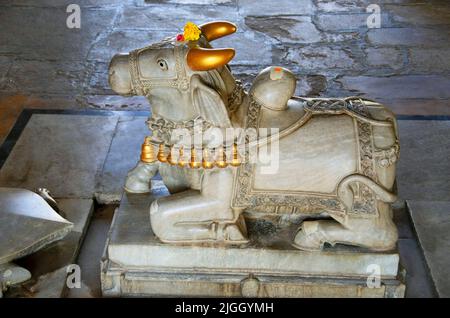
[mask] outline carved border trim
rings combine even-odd
[[[232,207],[239,208],[254,206],[273,206],[275,211],[279,211],[283,206],[290,206],[294,207],[292,213],[312,213],[331,212],[342,216],[345,212],[345,208],[336,195],[318,194],[305,192],[301,193],[283,194],[266,191],[259,193],[252,190],[252,185],[254,170],[254,165],[246,161],[237,169],[234,188],[234,194],[232,203]],[[251,98],[248,110],[246,128],[258,129],[261,105]],[[245,155],[248,156],[248,149]]]
[[[336,194],[298,193],[286,194],[274,193],[269,191],[257,192],[252,190],[253,183],[254,165],[245,161],[237,170],[236,174],[232,207],[241,208],[246,207],[265,206],[267,210],[272,210],[274,214],[281,210],[286,210],[287,205],[291,207],[291,213],[314,213],[327,212],[336,216],[342,216],[347,213],[361,217],[374,217],[378,215],[377,205],[374,193],[366,185],[356,184],[354,206],[349,212],[339,199]],[[359,161],[358,168],[359,173],[370,178],[376,182],[377,178],[375,170],[375,157],[387,151],[390,155],[391,149],[375,152],[371,123],[360,119],[360,116],[369,116],[369,112],[362,101],[358,103],[348,103],[344,100],[332,101],[323,100],[317,101],[312,100],[315,109],[307,109],[314,114],[340,114],[344,113],[342,109],[346,109],[346,114],[354,118],[357,136]],[[251,98],[248,111],[246,128],[258,129],[261,105]],[[332,110],[327,109],[326,105],[334,105]],[[353,111],[358,115],[355,117]]]

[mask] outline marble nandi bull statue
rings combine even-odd
[[[359,98],[330,99],[293,97],[297,80],[289,70],[279,67],[268,67],[257,76],[248,92],[244,91],[227,64],[235,56],[232,48],[212,49],[210,42],[236,32],[236,25],[221,21],[197,26],[187,23],[184,33],[129,53],[114,55],[109,68],[109,83],[114,91],[122,95],[145,95],[152,106],[152,114],[147,123],[152,133],[145,141],[140,162],[127,176],[125,190],[134,193],[150,192],[149,182],[158,170],[171,195],[154,200],[150,208],[150,220],[153,231],[163,243],[217,243],[244,244],[248,242],[244,215],[249,209],[271,214],[288,214],[306,216],[291,243],[299,249],[312,251],[321,250],[325,243],[334,244],[339,243],[360,246],[379,251],[394,249],[398,237],[396,227],[393,222],[391,205],[396,199],[393,189],[395,178],[395,165],[399,155],[399,144],[395,116],[381,104]],[[277,133],[256,136],[256,145],[238,133],[217,143],[217,138],[203,138],[199,144],[176,136],[175,129],[190,133],[234,129],[259,129],[265,127],[278,129]],[[261,146],[278,143],[278,164],[275,172],[263,174],[264,165],[258,161],[253,162],[247,158],[251,147],[259,154]]]

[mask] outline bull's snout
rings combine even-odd
[[[129,67],[129,55],[125,53],[120,54],[116,54],[112,59],[109,66],[109,84],[112,90],[121,95],[132,95],[132,90],[131,77]]]

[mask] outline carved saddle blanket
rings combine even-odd
[[[376,196],[366,185],[357,184],[355,188],[355,198],[352,210],[348,212],[336,194],[321,194],[304,192],[295,194],[265,191],[261,193],[253,188],[253,179],[255,175],[255,165],[245,161],[238,169],[234,187],[234,198],[231,206],[241,208],[247,208],[251,207],[252,211],[267,214],[313,214],[328,213],[337,218],[341,218],[349,214],[359,217],[378,217]],[[340,115],[345,114],[350,116],[354,119],[358,145],[357,156],[357,173],[378,182],[375,170],[375,165],[385,167],[396,162],[399,151],[398,141],[389,149],[376,149],[373,140],[373,126],[395,126],[394,122],[377,120],[371,117],[367,104],[382,106],[378,104],[352,97],[344,99],[317,99],[294,97],[298,100],[303,101],[306,114],[293,125],[281,131],[278,136],[279,139],[289,135],[308,122],[314,115]],[[246,127],[257,129],[260,121],[261,106],[254,99],[249,105]]]

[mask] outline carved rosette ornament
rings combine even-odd
[[[377,162],[377,166],[385,168],[388,167],[394,164],[399,160],[400,146],[398,142],[398,140],[394,145],[387,149],[377,149],[374,154],[375,157]]]

